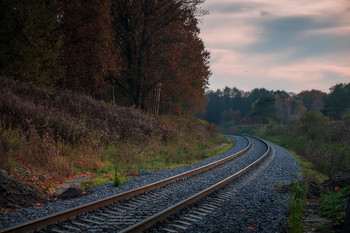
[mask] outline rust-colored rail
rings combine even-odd
[[[239,152],[217,161],[192,170],[187,172],[182,173],[177,175],[154,183],[147,185],[122,193],[83,205],[64,211],[51,215],[10,227],[6,228],[0,230],[0,233],[23,233],[27,232],[36,231],[51,224],[54,224],[77,216],[96,209],[118,201],[127,199],[137,195],[143,193],[150,191],[176,181],[202,172],[222,164],[240,155],[248,150],[251,146],[251,141],[247,138],[248,142],[249,142],[247,146]]]
[[[261,139],[256,138],[261,141],[267,145],[267,151],[257,160],[251,164],[227,178],[216,184],[200,192],[193,196],[188,198],[181,202],[180,202],[173,206],[141,222],[121,231],[123,233],[138,233],[143,231],[149,228],[158,222],[178,212],[182,209],[197,201],[202,199],[230,182],[247,171],[254,166],[258,164],[265,158],[270,154],[271,148],[268,143]]]

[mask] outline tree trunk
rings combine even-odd
[[[349,233],[350,231],[350,196],[349,194],[348,200],[348,204],[346,212],[346,220],[345,218],[343,233]]]

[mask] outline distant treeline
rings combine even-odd
[[[210,73],[208,63],[209,56],[199,35],[198,18],[204,14],[198,7],[204,0],[172,0],[168,1],[150,0],[7,0],[0,0],[0,76],[34,83],[39,86],[47,86],[58,89],[70,89],[81,94],[86,94],[98,99],[115,102],[124,106],[131,106],[153,113],[189,114],[204,110],[206,99],[204,94]]]
[[[206,112],[199,117],[213,124],[221,124],[229,122],[236,124],[268,123],[271,121],[282,123],[293,121],[299,119],[305,112],[309,111],[321,113],[334,119],[338,119],[343,115],[350,113],[350,83],[348,84],[338,84],[330,88],[330,93],[328,94],[318,90],[309,90],[303,91],[298,94],[292,93],[288,93],[285,91],[269,91],[264,88],[254,89],[249,92],[245,92],[236,88],[225,87],[224,89],[215,91],[210,91],[205,94],[210,98],[206,108]]]

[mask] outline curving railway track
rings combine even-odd
[[[28,232],[38,230],[44,232],[140,232],[149,228],[164,219],[195,203],[233,181],[233,180],[255,167],[268,156],[271,150],[269,144],[260,139],[250,137],[245,139],[248,141],[247,146],[240,151],[232,155],[217,161],[201,167],[149,185],[97,201],[27,223],[0,230],[0,232]],[[207,212],[213,211],[220,206],[220,197],[223,198],[230,194],[224,193],[211,203],[205,204],[200,208],[176,221],[172,225],[161,228],[161,231],[170,232],[177,232],[185,229]]]

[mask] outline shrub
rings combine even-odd
[[[110,105],[102,101],[95,100],[90,97],[74,93],[68,90],[62,91],[58,91],[36,87],[35,85],[28,83],[23,83],[13,80],[4,78],[0,78],[0,121],[8,128],[17,128],[26,131],[33,127],[41,137],[47,133],[52,135],[55,141],[64,140],[66,143],[77,144],[81,143],[84,139],[98,138],[99,142],[104,144],[104,145],[128,138],[132,138],[139,141],[147,140],[157,128],[157,121],[152,117],[144,114],[132,108],[122,108],[116,105]]]

